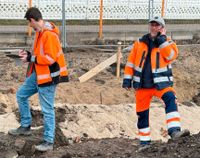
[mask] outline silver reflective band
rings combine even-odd
[[[178,121],[175,121],[168,123],[167,126],[168,129],[175,127],[181,127],[181,123]]]
[[[167,67],[162,68],[154,69],[152,71],[153,73],[157,73],[166,72],[168,70]]]
[[[31,62],[35,62],[36,57],[33,55],[31,57]]]
[[[60,75],[60,71],[56,71],[58,72],[51,73],[51,77],[55,77]]]
[[[40,54],[43,55],[44,55],[43,45],[41,41],[40,50]]]
[[[134,68],[134,64],[130,63],[132,62],[127,62],[126,65],[128,67]]]
[[[50,78],[50,75],[49,74],[45,74],[43,75],[39,75],[37,76],[38,80],[40,80]]]
[[[172,65],[170,63],[168,66],[168,68],[167,67],[160,68],[156,69],[152,69],[152,72],[155,73],[159,73],[169,71],[167,70],[169,69],[167,68],[172,69]]]
[[[151,137],[149,136],[140,136],[140,141],[150,141],[151,139]]]
[[[52,64],[56,61],[48,55],[45,55],[45,56],[50,63]]]
[[[137,82],[140,82],[140,77],[134,76],[133,75],[133,80]]]
[[[168,55],[167,60],[172,60],[173,58],[175,53],[173,49],[172,49],[169,56]]]
[[[154,83],[164,82],[173,81],[173,77],[171,75],[168,79],[168,77],[158,77],[154,78]]]
[[[130,75],[124,75],[124,79],[132,79],[132,76]]]
[[[167,41],[165,42],[159,46],[159,48],[163,48],[171,44]]]
[[[146,133],[150,132],[150,127],[145,128],[139,129],[139,132]]]
[[[142,72],[142,68],[138,67],[135,67],[135,70],[139,72]]]
[[[167,112],[166,119],[168,120],[174,118],[180,118],[180,114],[176,111],[168,113]]]

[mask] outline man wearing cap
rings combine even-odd
[[[149,20],[149,27],[150,33],[147,34],[134,43],[134,45],[128,57],[127,63],[125,67],[123,84],[122,87],[128,90],[133,87],[135,89],[136,105],[136,111],[138,116],[138,120],[137,125],[139,131],[140,143],[141,145],[139,149],[140,150],[146,149],[150,144],[151,140],[150,136],[149,115],[149,109],[151,100],[153,96],[157,97],[163,100],[165,107],[167,129],[169,135],[172,139],[176,139],[180,137],[186,136],[190,134],[189,130],[181,130],[180,117],[177,107],[175,92],[173,88],[173,81],[172,68],[171,63],[176,59],[178,54],[178,50],[176,44],[172,40],[168,39],[166,35],[165,22],[163,18],[159,17],[155,17]]]

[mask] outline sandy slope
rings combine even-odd
[[[137,117],[135,113],[135,104],[113,105],[99,105],[91,104],[93,105],[83,104],[72,105],[70,104],[56,104],[56,108],[61,108],[57,114],[57,120],[60,115],[65,118],[64,122],[59,123],[62,130],[65,136],[69,138],[82,137],[85,135],[90,138],[111,138],[115,137],[132,138],[137,138],[137,129],[136,127]],[[164,137],[163,134],[166,130],[165,121],[165,117],[163,105],[159,103],[153,103],[151,107],[150,114],[151,132],[153,140],[160,140],[166,141],[168,137]],[[190,130],[192,134],[197,134],[200,130],[200,114],[200,107],[197,106],[189,107],[180,104],[179,109],[182,119],[182,127]],[[19,124],[17,123],[15,115],[12,113],[0,115],[0,120],[1,124],[0,128],[0,132],[7,132],[7,130],[11,128],[18,127]],[[40,108],[36,107],[35,110]]]

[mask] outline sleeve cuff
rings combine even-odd
[[[167,39],[166,35],[162,35],[158,37],[158,42],[157,40],[158,44],[159,45],[160,45],[167,41]]]
[[[28,51],[26,51],[27,53],[27,61],[30,62],[37,63],[36,56],[30,54],[32,53]]]
[[[31,58],[31,60],[30,61],[34,63],[36,62],[36,56],[32,55]]]
[[[132,87],[131,83],[132,85],[132,79],[124,79],[123,82],[122,87],[125,88],[131,88]]]

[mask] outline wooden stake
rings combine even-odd
[[[117,78],[120,78],[120,68],[121,60],[120,60],[122,56],[121,49],[121,42],[118,42],[118,46],[117,57],[117,65],[116,74]]]

